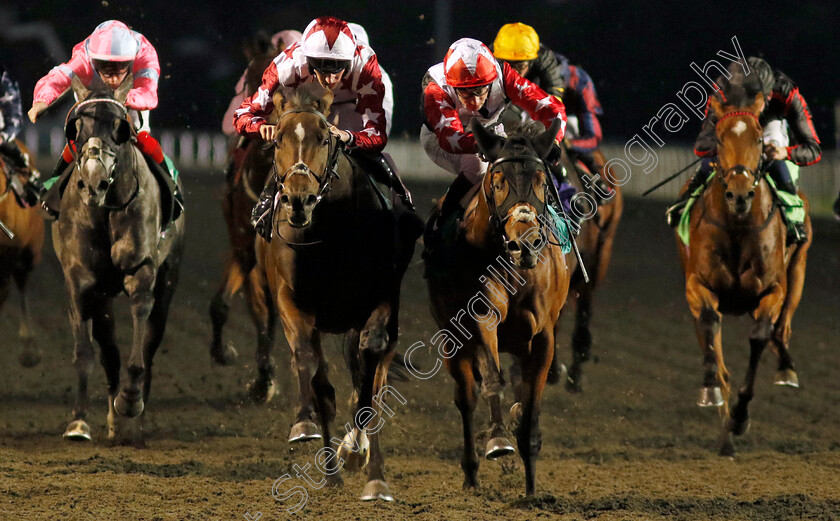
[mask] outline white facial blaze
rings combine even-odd
[[[298,161],[303,161],[303,143],[305,135],[305,131],[300,122],[298,122],[295,130],[295,134],[299,140],[300,144],[299,145],[299,150]]]
[[[739,136],[747,129],[747,124],[743,121],[739,121],[732,127],[731,131],[735,134]]]

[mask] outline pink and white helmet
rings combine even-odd
[[[140,49],[139,43],[132,32],[124,23],[114,20],[109,20],[98,25],[87,41],[87,49],[89,56],[93,59],[108,62],[124,62],[133,61]]]
[[[335,17],[322,17],[311,21],[304,31],[301,46],[304,55],[308,58],[313,58],[349,61],[354,58],[356,47],[356,42],[352,32],[347,23]]]

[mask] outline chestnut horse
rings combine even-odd
[[[14,186],[22,187],[28,181],[16,173],[13,166],[3,161],[0,156],[0,220],[15,237],[11,238],[5,233],[0,232],[0,309],[8,298],[10,279],[14,280],[20,295],[20,307],[21,311],[19,333],[21,352],[18,357],[20,364],[26,367],[35,367],[41,361],[41,351],[37,347],[31,324],[26,288],[31,273],[41,260],[45,231],[44,220],[33,207],[23,207]],[[29,152],[21,142],[17,141],[19,147],[25,153]]]
[[[798,387],[798,380],[788,348],[791,334],[791,319],[800,301],[804,279],[807,253],[812,236],[807,199],[801,194],[806,212],[807,241],[801,245],[785,246],[786,228],[762,166],[762,129],[757,118],[764,106],[764,97],[759,93],[748,107],[743,108],[723,104],[715,95],[710,102],[717,117],[718,158],[714,177],[709,186],[691,209],[689,245],[685,245],[677,238],[681,262],[686,278],[686,297],[695,322],[697,336],[703,354],[704,376],[698,405],[702,407],[719,407],[722,429],[719,452],[727,457],[735,454],[732,435],[742,435],[749,426],[748,405],[753,396],[756,370],[763,351],[770,344],[779,359],[774,384]],[[755,321],[750,336],[750,356],[745,381],[738,391],[734,406],[730,409],[730,374],[725,365],[721,340],[721,314],[738,314],[749,313]]]
[[[78,374],[77,395],[72,419],[63,436],[72,440],[91,440],[90,428],[86,421],[88,405],[88,381],[95,359],[93,340],[99,345],[107,382],[109,439],[117,441],[132,433],[135,444],[142,445],[142,416],[150,393],[153,358],[163,338],[170,304],[176,287],[183,250],[185,218],[184,213],[164,231],[161,206],[161,189],[142,154],[131,140],[133,133],[124,102],[132,83],[129,77],[115,92],[105,87],[89,92],[74,76],[73,87],[79,100],[68,115],[65,131],[76,152],[74,164],[61,199],[61,214],[52,227],[53,246],[64,274],[74,346],[73,364]],[[120,389],[120,353],[115,334],[113,298],[125,293],[129,300],[133,329],[131,352],[127,362],[128,383]],[[136,419],[130,423],[122,422],[123,418]]]
[[[542,225],[546,209],[547,171],[542,159],[550,152],[560,121],[533,140],[515,135],[506,140],[490,133],[474,120],[472,127],[479,148],[491,164],[476,194],[468,205],[463,222],[463,240],[456,242],[447,272],[428,271],[427,280],[433,315],[450,348],[446,366],[456,384],[455,401],[463,420],[464,452],[462,462],[465,488],[476,487],[479,462],[475,449],[473,415],[476,404],[476,382],[481,381],[481,390],[490,407],[491,425],[484,457],[494,459],[511,453],[515,450],[508,440],[501,412],[502,381],[498,354],[505,351],[516,358],[522,375],[514,385],[516,403],[512,409],[518,423],[516,438],[526,475],[526,494],[531,495],[535,492],[536,461],[541,445],[539,422],[540,402],[555,349],[555,325],[568,293],[571,273],[559,245],[549,238],[553,234]],[[449,331],[454,326],[462,334],[463,342]],[[467,311],[474,320],[464,319]]]
[[[230,255],[225,265],[220,286],[211,302],[209,310],[213,329],[213,334],[210,351],[212,362],[225,366],[234,362],[238,354],[235,348],[223,342],[223,329],[228,319],[232,299],[244,286],[249,311],[258,329],[258,365],[270,373],[249,383],[249,393],[252,400],[259,402],[270,400],[274,392],[273,367],[268,363],[260,363],[260,352],[268,356],[273,342],[275,313],[271,307],[271,301],[266,292],[265,281],[259,270],[254,270],[256,263],[254,244],[256,233],[250,223],[251,211],[258,199],[258,195],[265,183],[272,166],[272,150],[259,140],[249,140],[243,151],[240,147],[241,136],[235,136],[230,156],[242,154],[242,159],[225,181],[225,190],[221,205],[230,241]],[[267,37],[262,38],[258,35],[248,44],[246,53],[250,59],[245,76],[245,92],[248,96],[259,87],[263,71],[280,50],[271,45]],[[272,321],[261,328],[259,318],[267,313]]]
[[[256,246],[258,263],[264,272],[291,351],[292,369],[299,385],[300,404],[288,441],[295,442],[323,438],[325,449],[334,453],[325,465],[331,484],[341,483],[340,466],[349,460],[354,468],[363,448],[369,442],[369,460],[366,465],[367,481],[362,494],[362,500],[393,499],[383,473],[384,463],[378,442],[381,423],[371,418],[382,411],[382,395],[390,390],[385,383],[397,340],[400,284],[423,226],[419,225],[414,233],[403,233],[413,214],[400,213],[399,200],[391,196],[388,188],[374,183],[368,174],[342,152],[340,142],[328,130],[327,116],[333,93],[314,82],[301,85],[291,95],[275,94],[278,117],[275,140],[275,171],[279,188],[270,243],[258,236]],[[321,344],[322,333],[350,333],[348,360],[356,390],[355,421],[336,454],[331,447],[331,423],[336,415],[335,392],[327,376],[327,364]],[[374,422],[380,427],[369,430]]]

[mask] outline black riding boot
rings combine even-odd
[[[460,203],[461,199],[466,195],[473,186],[473,184],[462,172],[455,179],[447,190],[439,213],[435,219],[427,225],[424,234],[424,243],[425,249],[423,254],[425,258],[429,258],[438,248],[442,239],[442,232],[443,226],[452,215],[462,209]]]
[[[48,196],[54,192],[60,190],[59,184],[58,180],[47,189],[45,186],[47,182],[62,175],[71,163],[64,160],[63,156],[59,156],[57,163],[48,177],[42,180],[34,180],[32,188],[38,192],[41,203],[41,207],[48,217],[53,220],[58,219],[59,213],[57,206],[61,198],[60,193],[53,197]]]
[[[666,209],[666,220],[668,225],[673,228],[677,227],[680,221],[681,215],[692,194],[703,185],[710,172],[706,170],[702,166],[696,170],[687,187],[679,196],[675,203]]]
[[[355,148],[347,152],[358,161],[363,162],[374,163],[371,173],[376,180],[386,185],[397,194],[404,206],[412,212],[416,212],[410,192],[386,159],[382,153],[371,153]]]
[[[253,209],[251,216],[251,225],[255,227],[256,232],[268,242],[271,240],[271,235],[273,215],[273,203],[278,190],[277,179],[272,174],[260,195],[259,200]]]

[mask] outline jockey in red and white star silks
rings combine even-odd
[[[521,77],[507,64],[501,65],[483,43],[473,39],[463,38],[452,44],[444,60],[428,69],[427,76],[428,83],[424,90],[424,108],[426,123],[421,129],[421,141],[427,154],[437,165],[454,174],[462,174],[473,183],[479,182],[488,165],[478,157],[475,140],[471,132],[464,130],[475,117],[485,126],[493,126],[507,103],[511,102],[525,110],[533,119],[542,122],[547,129],[556,118],[564,121],[555,139],[562,141],[565,130],[565,108],[557,98],[546,93],[536,85]]]
[[[351,135],[347,144],[372,152],[380,152],[387,142],[386,121],[383,105],[385,90],[375,52],[369,46],[357,42],[346,23],[332,17],[324,17],[312,21],[305,30],[303,40],[287,49],[275,58],[263,74],[262,84],[254,94],[245,100],[234,116],[234,127],[240,134],[256,136],[274,109],[272,98],[278,88],[295,88],[303,83],[319,81],[313,69],[316,63],[338,64],[339,70],[345,71],[335,85],[329,86],[335,95],[330,111],[329,119]]]

